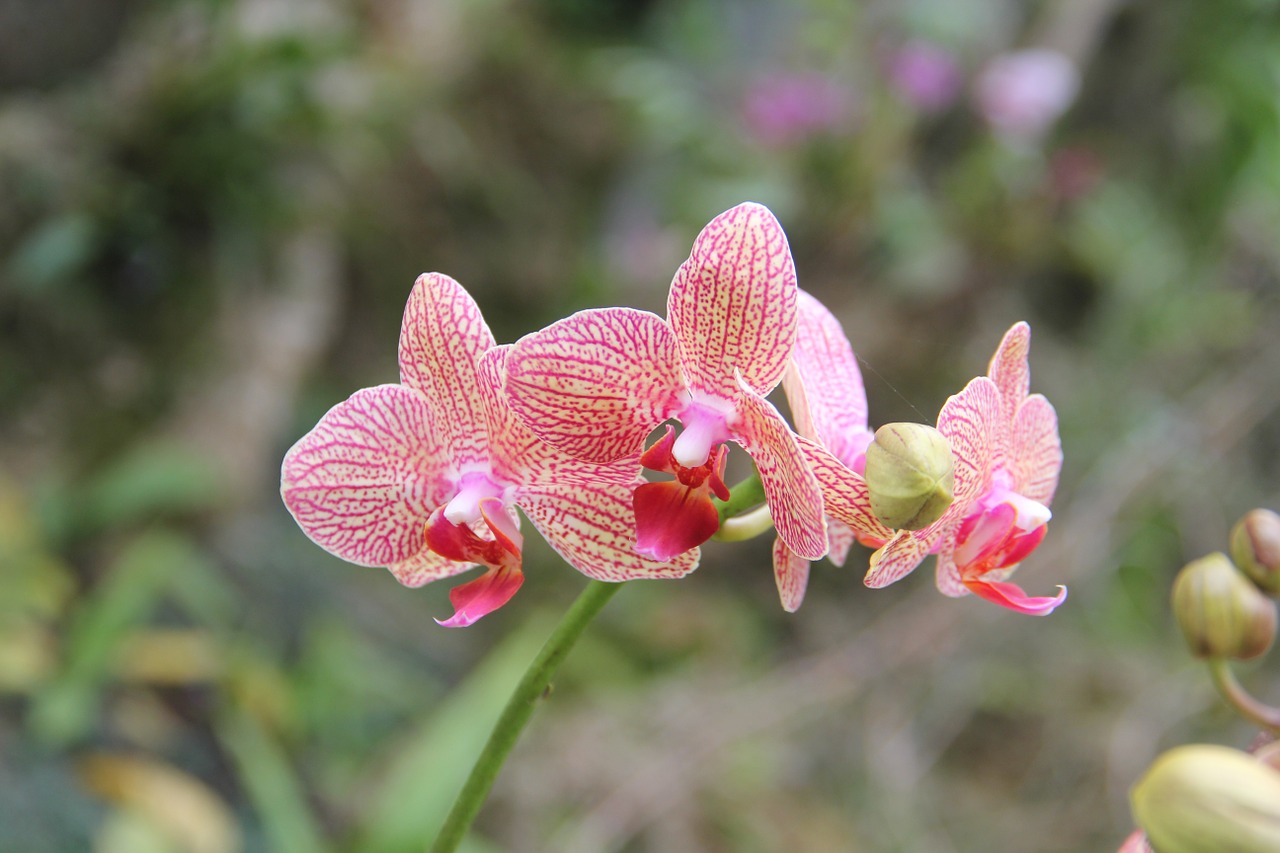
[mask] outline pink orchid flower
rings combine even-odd
[[[506,603],[522,585],[522,540],[514,510],[518,505],[557,552],[586,576],[605,581],[682,576],[697,566],[694,555],[659,562],[640,557],[632,548],[635,524],[631,495],[640,480],[637,457],[613,459],[612,464],[589,466],[540,441],[514,417],[501,390],[510,347],[498,346],[472,297],[454,279],[435,273],[419,277],[406,306],[399,347],[400,383],[363,389],[332,408],[287,454],[282,465],[282,494],[285,504],[308,537],[333,554],[360,565],[387,567],[403,585],[414,587],[482,565],[489,567],[481,577],[454,588],[449,595],[456,613],[440,625],[466,626]]]
[[[820,301],[803,290],[798,292],[798,321],[796,345],[782,382],[801,443],[812,468],[819,472],[827,510],[828,560],[841,567],[856,537],[882,543],[893,535],[870,511],[870,502],[861,476],[865,470],[866,449],[875,435],[869,428],[866,394],[854,352],[839,322]],[[773,548],[775,575],[784,610],[795,612],[804,598],[811,562],[793,553],[779,537]]]
[[[955,461],[954,502],[937,522],[919,531],[899,531],[873,556],[865,584],[876,589],[907,576],[929,553],[938,553],[937,584],[942,593],[955,597],[971,593],[1018,612],[1043,616],[1053,611],[1066,597],[1065,586],[1053,597],[1031,597],[1007,579],[1044,537],[1051,514],[1048,507],[1056,490],[1062,457],[1055,409],[1041,394],[1029,395],[1029,326],[1023,321],[1009,329],[992,359],[987,376],[977,377],[943,406],[936,428],[950,441]]]
[[[765,397],[779,383],[796,339],[796,274],[786,238],[773,213],[759,204],[743,203],[714,218],[696,239],[689,259],[676,272],[669,295],[667,320],[644,311],[622,308],[584,310],[516,342],[507,363],[507,389],[514,411],[536,434],[575,457],[593,463],[608,463],[635,454],[655,428],[671,418],[684,425],[678,437],[672,428],[644,452],[642,463],[651,470],[674,474],[675,480],[642,484],[635,493],[638,552],[662,561],[699,546],[719,528],[712,495],[727,499],[723,475],[727,441],[742,445],[755,461],[777,531],[794,553],[813,560],[827,552],[821,489],[786,423]]]

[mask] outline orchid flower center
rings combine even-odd
[[[504,489],[490,477],[489,472],[476,470],[462,475],[458,482],[457,492],[444,509],[444,517],[453,524],[474,524],[482,519],[481,501],[491,498],[502,498]]]
[[[729,422],[733,413],[732,403],[714,398],[706,398],[702,400],[694,400],[687,404],[678,417],[684,428],[672,448],[672,455],[677,463],[688,468],[695,468],[706,464],[714,448],[730,438]]]
[[[963,521],[957,535],[954,559],[958,566],[969,567],[975,574],[1016,565],[1043,538],[1044,528],[1053,513],[1047,507],[1012,490],[1012,478],[1002,469],[994,475],[992,487],[978,502],[977,509]]]

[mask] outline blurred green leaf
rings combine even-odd
[[[24,290],[31,293],[48,293],[65,284],[87,263],[94,249],[97,237],[97,226],[89,216],[78,213],[70,213],[42,223],[18,246],[9,261],[8,270],[14,281]]]

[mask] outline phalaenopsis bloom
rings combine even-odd
[[[457,282],[439,273],[420,276],[407,303],[399,346],[400,383],[364,389],[332,408],[288,453],[282,465],[282,494],[287,507],[307,535],[324,549],[356,564],[387,567],[406,586],[419,586],[482,564],[488,569],[481,577],[452,589],[449,597],[457,612],[443,625],[465,626],[506,603],[523,582],[520,533],[515,508],[519,507],[562,557],[589,577],[607,581],[682,576],[696,567],[696,555],[684,554],[657,561],[636,554],[632,492],[640,481],[638,455],[621,453],[604,464],[587,464],[540,441],[514,417],[502,391],[509,347],[497,345],[473,299]]]
[[[583,310],[515,343],[507,364],[507,389],[514,411],[537,435],[586,463],[609,464],[635,455],[656,427],[673,418],[684,427],[678,436],[671,426],[643,452],[642,464],[651,471],[673,474],[674,480],[644,484],[634,491],[638,551],[662,561],[697,547],[716,532],[720,522],[710,496],[729,497],[722,478],[729,441],[744,447],[755,462],[777,531],[791,551],[806,560],[821,557],[827,550],[821,487],[789,427],[765,396],[779,384],[795,344],[797,284],[794,266],[785,235],[771,212],[759,204],[744,203],[716,217],[696,238],[690,257],[678,270],[670,288],[667,319],[639,310],[616,308]]]
[[[1066,598],[1065,587],[1054,597],[1030,597],[1007,579],[1043,539],[1051,514],[1048,508],[1057,485],[1062,459],[1055,409],[1041,394],[1029,395],[1030,375],[1028,362],[1030,327],[1018,322],[1006,333],[990,364],[988,375],[976,378],[947,401],[939,415],[937,428],[950,442],[955,464],[954,502],[939,520],[920,531],[899,531],[872,557],[866,582],[869,587],[883,587],[909,574],[930,552],[938,554],[937,585],[942,592],[953,597],[972,593],[1016,611],[1036,615],[1048,614]]]

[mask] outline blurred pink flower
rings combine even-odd
[[[837,130],[847,123],[853,112],[852,98],[848,90],[831,78],[820,74],[778,74],[757,79],[747,92],[743,109],[743,118],[748,131],[762,144],[773,147],[781,147],[798,143],[820,134]]]
[[[1144,833],[1140,830],[1136,830],[1128,836],[1116,853],[1153,853]]]
[[[899,47],[889,57],[886,70],[890,84],[904,101],[927,113],[943,110],[954,101],[960,90],[963,80],[961,68],[953,55],[941,46],[928,41],[912,40]]]
[[[981,72],[976,85],[976,98],[981,113],[997,134],[1014,141],[1025,142],[1037,140],[1069,108],[1076,96],[1080,85],[1079,72],[1069,58],[1055,51],[1042,48],[1034,48],[997,56]]]
[[[722,478],[726,441],[741,444],[754,459],[778,533],[796,553],[814,560],[827,552],[822,492],[788,426],[766,396],[780,383],[796,338],[796,276],[786,236],[772,212],[757,203],[743,203],[717,216],[703,229],[671,283],[667,319],[639,310],[620,308],[583,310],[517,342],[508,361],[506,389],[514,411],[542,439],[587,462],[610,463],[638,452],[651,432],[669,418],[684,426],[677,438],[670,429],[643,454],[643,464],[652,470],[675,474],[676,480],[643,484],[635,492],[637,550],[659,560],[693,549],[716,531],[719,522],[710,496],[728,497]]]
[[[1030,597],[1007,579],[1044,538],[1051,514],[1048,508],[1057,486],[1062,457],[1055,409],[1041,394],[1029,394],[1030,374],[1028,362],[1030,327],[1024,322],[1015,324],[1005,335],[991,361],[987,376],[978,377],[947,401],[939,415],[937,428],[950,441],[955,463],[954,501],[941,518],[920,531],[899,531],[872,558],[865,584],[878,589],[907,576],[929,553],[937,553],[937,586],[948,596],[974,594],[1015,611],[1033,615],[1048,615],[1066,598],[1065,587],[1053,597]]]
[[[399,346],[400,382],[363,389],[327,412],[316,426],[290,449],[282,463],[281,492],[286,506],[308,537],[327,551],[359,565],[387,567],[401,583],[411,587],[458,574],[480,563],[489,569],[479,578],[454,588],[449,595],[456,612],[443,626],[465,626],[506,603],[522,585],[522,540],[514,510],[517,505],[566,561],[590,577],[613,582],[642,577],[679,577],[694,569],[697,560],[683,555],[668,563],[649,560],[635,554],[632,494],[640,479],[637,455],[590,466],[541,442],[514,417],[501,390],[509,347],[498,346],[472,297],[454,279],[434,273],[420,276],[406,305]]]

